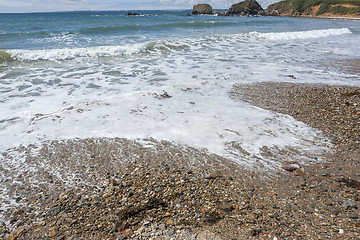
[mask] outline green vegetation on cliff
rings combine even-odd
[[[286,0],[280,2],[269,5],[266,11],[268,15],[329,15],[340,16],[345,15],[360,16],[360,0]]]

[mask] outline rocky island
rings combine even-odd
[[[225,11],[220,13],[212,8],[211,5],[207,4],[198,4],[193,6],[193,9],[192,14],[208,14],[224,16],[237,15],[247,16],[254,15],[265,15],[265,11],[264,10],[259,3],[255,0],[246,0],[232,5],[229,9],[229,11]]]

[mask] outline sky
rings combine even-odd
[[[234,3],[239,2],[243,0],[168,0],[0,0],[0,13],[42,12],[66,11],[87,10],[152,10],[175,9],[192,9],[193,5],[200,3],[209,3],[214,9],[227,9]],[[277,2],[277,0],[257,0],[265,9],[270,3]]]

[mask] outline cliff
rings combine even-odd
[[[360,17],[360,0],[286,0],[280,2],[269,5],[266,10],[266,15],[281,16],[309,16],[332,17]]]

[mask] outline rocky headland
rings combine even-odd
[[[264,10],[262,6],[255,0],[247,0],[231,5],[228,11],[219,12],[219,11],[213,9],[211,5],[207,4],[200,4],[194,5],[192,15],[205,14],[209,14],[221,16],[255,16],[259,15],[266,16],[280,16],[303,17],[341,18],[353,18],[357,19],[360,18],[360,2],[357,0],[341,0],[315,1],[287,0],[278,2],[270,5]]]
[[[343,17],[360,18],[360,1],[356,0],[339,0],[317,1],[312,1],[286,0],[269,5],[266,10],[266,15],[273,16],[287,16],[310,17]]]

